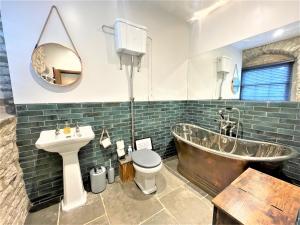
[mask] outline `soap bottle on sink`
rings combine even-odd
[[[70,135],[71,131],[71,129],[70,125],[68,121],[65,122],[65,126],[63,130],[63,131],[65,135]]]

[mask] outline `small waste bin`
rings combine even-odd
[[[106,168],[102,166],[99,168],[96,167],[91,170],[90,171],[91,189],[93,193],[98,193],[103,191],[106,187],[106,182],[107,184],[106,177]]]

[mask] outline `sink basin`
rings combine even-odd
[[[62,154],[76,150],[73,148],[76,148],[78,153],[80,148],[84,146],[89,143],[93,138],[94,140],[95,135],[91,127],[92,126],[83,126],[85,127],[80,127],[80,132],[78,136],[76,133],[75,128],[71,128],[71,132],[68,136],[64,134],[62,128],[59,135],[55,135],[55,130],[52,130],[42,131],[39,138],[35,144],[37,148],[43,149],[49,152],[59,152],[57,153]]]
[[[84,146],[94,139],[95,135],[91,127],[92,126],[84,126],[80,128],[80,132],[76,134],[75,128],[71,128],[71,133],[66,136],[61,128],[59,136],[55,134],[55,130],[42,131],[39,138],[35,144],[37,148],[42,149],[49,152],[57,152],[62,156],[63,160],[63,173],[64,193],[64,197],[62,201],[62,208],[64,211],[68,211],[74,208],[76,208],[86,203],[86,191],[84,190],[78,158],[78,153],[80,148]]]

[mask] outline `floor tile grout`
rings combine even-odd
[[[149,217],[137,224],[139,224],[140,225],[144,223],[155,216],[156,215],[163,211],[165,209],[163,205],[162,204],[162,209],[161,209],[155,213],[153,214]]]
[[[173,217],[177,224],[180,224],[176,217],[169,211],[161,201],[158,197],[157,199],[159,202],[163,207],[166,211],[167,213]]]
[[[166,193],[162,194],[163,195],[156,194],[155,196],[159,198],[161,198],[165,196],[175,190],[179,188],[184,186],[186,183],[183,181],[178,177],[177,177],[173,174],[171,173],[173,172],[167,171],[169,172],[177,178],[175,179],[177,179],[183,183],[184,184],[182,184],[179,186],[174,188],[170,188],[172,189]],[[170,167],[166,166],[163,162],[163,165],[169,168]]]
[[[59,225],[60,219],[60,213],[61,207],[61,203],[59,203],[58,211],[57,224],[58,225]]]
[[[197,198],[202,202],[208,207],[211,208],[205,201],[202,200],[205,199],[209,201],[211,201],[205,197],[209,195],[208,194],[204,197],[205,196],[200,197],[195,193],[193,192],[195,191],[192,191],[187,188],[186,189],[188,190]]]
[[[177,175],[179,176],[179,179],[182,179],[180,177],[184,178],[182,180],[188,181],[187,182],[187,183],[191,181],[189,181],[184,177],[176,170],[173,169],[166,164],[165,163],[163,164]]]
[[[204,201],[203,200],[203,199],[207,199],[208,201],[210,200],[205,197],[209,195],[207,193],[205,196],[201,195],[203,197],[200,197],[194,192],[195,191],[197,191],[190,186],[190,188],[192,188],[194,191],[192,191],[193,190],[191,190],[187,187],[185,186],[189,183],[191,183],[189,180],[188,183],[185,183],[177,188],[176,188],[173,190],[172,190],[166,194],[160,197],[157,197],[157,199],[163,206],[168,213],[175,219],[178,224],[180,224],[174,215],[165,207],[163,203],[162,203],[160,198],[164,197],[169,194],[170,194],[178,189],[182,187],[184,189],[188,191],[198,199],[210,209],[212,208]]]
[[[202,199],[207,197],[208,196],[207,192],[205,196],[202,195],[201,199],[197,194],[190,190],[189,191],[193,192],[193,193],[198,199],[202,200]],[[164,163],[164,165],[177,174],[181,176],[178,172],[179,171],[174,170],[170,167]],[[187,183],[184,184],[189,184],[189,183],[193,184],[193,183],[187,180]],[[193,187],[191,187],[191,188],[195,191],[197,190],[193,189]],[[169,194],[171,192],[170,190]],[[172,161],[171,159],[170,161]],[[188,187],[187,189],[189,189]]]
[[[207,198],[208,194],[206,192],[206,195],[202,195],[199,193],[201,196],[201,197],[196,194],[195,191],[197,192],[198,191],[194,189],[194,188],[190,186],[190,188],[186,187],[185,186],[185,185],[192,184],[193,184],[193,183],[187,180],[187,181],[188,182],[183,185],[182,186],[192,193],[195,196],[208,207],[211,208],[211,206],[205,201],[203,200],[205,199],[209,201],[210,202],[209,198],[208,200]],[[165,166],[178,175],[181,176],[178,172],[179,171],[177,171],[173,169],[169,166],[164,163]],[[167,195],[168,194],[169,194],[173,191],[177,189],[175,189],[159,197],[161,198]],[[171,159],[170,161],[172,161]],[[194,190],[191,190],[192,189]]]
[[[161,208],[160,210],[149,217],[138,224],[140,225],[144,223],[155,216],[156,215],[164,210],[173,217],[178,224],[179,224],[179,223],[174,215],[172,214],[171,213],[164,205],[160,200],[160,198],[161,198],[178,189],[184,185],[186,183],[182,182],[184,183],[178,187],[175,188],[170,190],[170,191],[161,196],[157,195],[154,195],[154,196],[161,205],[162,206],[162,210]]]
[[[111,224],[110,221],[110,220],[107,213],[106,207],[104,201],[104,199],[101,192],[100,194],[101,200],[103,205],[105,214],[109,225]]]
[[[196,190],[191,187],[193,190],[195,190],[193,191],[188,188],[185,188],[188,190],[196,197],[200,200],[204,202],[203,199],[207,199],[209,202],[209,199],[205,198],[209,195],[207,194],[204,196],[200,194],[201,196],[202,197],[199,196],[194,192],[195,191],[197,192]]]
[[[182,187],[184,187],[185,184],[183,184],[175,188],[172,188],[169,192],[165,193],[162,195],[157,195],[156,197],[160,199],[164,197],[174,191]]]
[[[164,166],[163,177],[167,182],[167,186],[165,188],[159,189],[160,195],[159,193],[153,194],[153,201],[157,201],[158,204],[156,208],[150,211],[142,217],[136,219],[136,224],[141,225],[147,222],[150,223],[154,218],[155,222],[158,218],[164,218],[166,217],[170,220],[175,220],[172,222],[180,224],[178,221],[181,217],[176,218],[177,213],[174,212],[174,216],[170,210],[173,210],[173,206],[168,204],[168,199],[172,198],[175,193],[183,191],[192,192],[192,196],[189,198],[195,198],[199,200],[205,209],[209,209],[209,211],[212,211],[212,205],[207,193],[197,188],[197,185],[190,185],[194,183],[192,183],[183,176],[176,169],[172,168],[175,167],[177,163],[175,157],[173,163],[170,159],[170,166],[163,163]],[[100,199],[103,205],[104,213],[102,210],[101,216],[99,212],[93,214],[93,217],[90,216],[83,220],[81,224],[84,225],[88,225],[97,220],[102,221],[106,220],[107,225],[111,225],[110,219],[108,215],[110,207],[111,206],[104,203],[104,197],[102,192],[98,195],[93,195],[89,197],[98,198],[97,203]],[[53,212],[57,212],[57,218],[53,217],[52,222],[54,224],[59,225],[63,222],[64,218],[61,202],[58,205],[58,209],[54,208]],[[114,219],[114,215],[110,215],[112,220]],[[164,205],[163,201],[166,201],[167,199],[166,206]],[[95,207],[98,207],[98,202]],[[150,217],[144,218],[149,215]],[[97,218],[92,218],[95,216]]]
[[[181,180],[182,180],[183,183],[187,183],[191,182],[184,177],[176,170],[173,169],[166,164],[164,162],[164,166],[168,168],[176,174],[173,174],[174,176]]]
[[[97,217],[90,221],[88,221],[88,222],[83,224],[83,225],[87,225],[92,222],[102,217],[107,216],[104,214],[101,216]]]
[[[197,196],[199,199],[203,199],[207,197],[208,196],[207,192],[206,195],[201,195],[198,191],[193,188],[193,187],[189,186],[192,190],[193,189],[193,191],[191,190],[187,187],[186,187],[189,191],[193,192],[193,194]],[[195,191],[199,193],[202,197],[199,197],[195,192],[194,194]],[[187,185],[188,183],[193,184],[192,182],[188,182]]]

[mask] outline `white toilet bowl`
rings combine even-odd
[[[132,154],[133,165],[135,169],[135,176],[134,180],[135,182],[144,194],[150,194],[156,191],[157,190],[156,183],[156,174],[161,170],[162,166],[161,157],[155,152],[151,150],[137,150],[139,151],[134,151]]]

